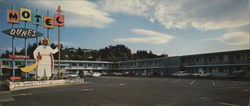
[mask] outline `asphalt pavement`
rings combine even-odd
[[[129,77],[99,77],[95,78],[86,78],[86,83],[84,84],[59,86],[53,87],[30,89],[10,92],[14,99],[13,101],[9,101],[1,102],[0,100],[0,105],[7,106],[250,106],[250,81],[219,80],[215,80],[209,79],[205,80],[201,79],[191,79],[169,78],[151,78]]]

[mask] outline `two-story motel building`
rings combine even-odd
[[[243,73],[250,76],[250,50],[248,49],[246,50],[240,50],[220,52],[209,53],[189,55],[180,56],[172,57],[167,57],[147,59],[136,60],[122,61],[117,62],[99,61],[93,61],[71,60],[61,60],[61,71],[64,73],[70,73],[87,71],[90,72],[103,72],[110,73],[114,72],[125,73],[125,72],[132,73],[136,76],[149,76],[153,75],[164,76],[170,75],[178,71],[186,71],[192,73],[202,72],[200,71],[212,73],[213,76],[220,77],[226,77],[232,75],[236,73]],[[7,59],[3,58],[5,59],[0,59],[0,76],[12,76],[12,59]],[[15,67],[17,75],[21,73],[18,69],[24,66],[24,59],[16,59],[16,67]],[[27,59],[28,65],[34,63],[34,59]],[[57,61],[55,61],[55,73],[57,73]],[[34,71],[30,73],[34,73]]]
[[[239,73],[245,74],[249,74],[250,76],[250,51],[249,49],[247,50],[239,50],[235,51],[217,52],[212,53],[198,54],[181,56],[180,60],[181,62],[182,69],[191,73],[195,73],[203,71],[211,73],[215,76],[220,77],[233,75]]]

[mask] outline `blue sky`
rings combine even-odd
[[[136,52],[136,50],[151,50],[157,54],[168,54],[172,56],[194,54],[201,53],[236,50],[245,49],[249,48],[250,15],[249,2],[248,0],[92,0],[88,1],[84,0],[0,0],[0,30],[10,29],[11,25],[6,22],[7,9],[11,9],[11,4],[14,4],[17,11],[20,8],[25,7],[34,10],[37,8],[44,16],[49,9],[51,13],[50,16],[53,16],[59,4],[61,5],[65,16],[65,27],[63,27],[61,32],[63,44],[68,47],[98,49],[103,48],[110,45],[123,44],[131,48],[132,52]],[[0,32],[0,52],[4,52],[6,50],[11,50],[11,37]],[[57,28],[50,30],[52,42],[57,40]],[[16,39],[17,51],[24,46],[24,40],[18,38]],[[38,30],[46,35],[46,29],[40,26]],[[35,29],[34,25],[28,22],[28,28]],[[24,22],[22,22],[14,27],[24,27]],[[27,43],[33,43],[36,39],[29,39]]]

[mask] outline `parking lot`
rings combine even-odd
[[[32,89],[26,90],[16,91],[12,92],[13,97],[14,101],[10,102],[6,102],[0,103],[5,106],[20,105],[18,106],[37,105],[48,105],[52,106],[56,105],[69,106],[117,106],[170,106],[212,106],[249,106],[250,98],[250,81],[221,80],[203,79],[168,78],[160,78],[138,77],[113,77],[109,76],[105,77],[98,77],[86,78],[86,84],[53,87]]]

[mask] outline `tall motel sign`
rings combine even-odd
[[[49,13],[49,10],[47,10],[47,14],[48,15],[44,16],[36,9],[35,11],[30,10],[32,9],[24,8],[20,8],[19,11],[14,9],[14,5],[12,5],[12,9],[8,9],[7,12],[7,22],[12,25],[12,27],[3,31],[2,32],[12,37],[12,54],[9,54],[8,57],[12,59],[12,74],[13,72],[11,79],[20,79],[20,77],[16,77],[15,72],[15,59],[25,59],[25,66],[27,66],[27,59],[31,58],[27,55],[27,39],[37,38],[36,39],[36,43],[38,47],[38,39],[43,36],[43,33],[39,32],[38,29],[39,26],[44,26],[42,27],[47,28],[47,34],[46,38],[50,39],[50,32],[49,34],[50,29],[53,29],[56,25],[58,28],[58,44],[60,47],[60,27],[63,27],[64,25],[64,15],[61,14],[62,11],[60,6],[57,7],[59,8],[55,11],[58,13],[54,14],[54,17],[51,17]],[[15,38],[19,38],[24,39],[25,53],[24,55],[16,55],[15,50],[16,46],[15,42]],[[36,30],[27,28],[27,23],[30,22],[37,27],[36,28]],[[20,21],[24,21],[24,27],[22,28],[15,28],[15,24],[19,24]],[[59,65],[58,71],[58,75],[60,75],[60,64]],[[58,58],[59,64],[60,62],[60,49],[59,51],[59,60]],[[25,77],[27,78],[28,77],[28,73],[25,73]]]

